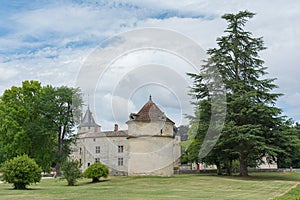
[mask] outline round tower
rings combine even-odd
[[[158,107],[152,100],[151,95],[149,100],[141,109],[138,113],[132,113],[129,117],[129,121],[126,122],[128,126],[128,149],[129,153],[128,162],[128,175],[148,175],[169,176],[173,175],[173,165],[174,157],[173,153],[174,139],[173,126],[174,128],[174,122],[167,117]]]

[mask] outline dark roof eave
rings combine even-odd
[[[97,126],[99,127],[101,126],[95,123],[91,124],[86,123],[82,123],[77,126],[78,127],[93,127]]]
[[[132,121],[143,122],[147,123],[156,122],[168,122],[174,124],[176,124],[171,120],[169,119],[165,120],[145,120],[136,119],[127,121],[128,122]]]
[[[131,138],[136,138],[149,137],[153,137],[168,138],[174,138],[174,136],[162,135],[130,135],[126,138],[130,139]]]

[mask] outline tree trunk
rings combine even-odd
[[[240,157],[239,161],[240,167],[240,174],[238,175],[243,176],[248,176],[248,167],[247,169],[248,163],[245,155],[241,154]]]
[[[14,183],[14,189],[21,190],[25,190],[26,188],[26,184],[24,183]]]
[[[54,178],[60,177],[61,175],[61,163],[58,161],[57,160],[55,167],[55,173]]]
[[[58,139],[57,137],[58,143],[57,158],[56,167],[55,165],[56,173],[55,177],[60,177],[61,175],[61,163],[63,148],[63,143],[61,138],[62,132],[61,134],[62,130],[62,127],[60,127],[59,130]]]
[[[222,175],[222,171],[220,163],[216,163],[217,169],[217,175]]]
[[[226,170],[226,174],[229,176],[233,175],[232,174],[232,160],[230,160],[227,164]]]
[[[93,183],[98,182],[99,182],[99,178],[95,177],[93,177],[92,180]]]

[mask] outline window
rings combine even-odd
[[[82,148],[80,146],[80,154],[82,154]]]
[[[94,137],[93,139],[94,143],[96,140]]]
[[[95,153],[100,153],[100,146],[96,146],[95,149]]]
[[[88,167],[90,166],[90,163],[87,163]]]
[[[123,157],[119,157],[118,160],[118,166],[123,166]]]
[[[118,160],[118,166],[123,166],[123,157],[119,157]]]
[[[118,153],[123,153],[124,149],[124,146],[123,145],[119,145],[118,148]]]
[[[95,158],[95,162],[100,162],[100,158]]]

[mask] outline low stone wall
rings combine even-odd
[[[114,169],[110,169],[109,171],[109,175],[112,176],[126,176],[129,174],[127,172],[123,171],[119,171]]]
[[[217,170],[215,169],[208,169],[206,170],[174,170],[174,174],[216,174],[217,172]]]
[[[187,170],[174,170],[174,174],[217,174],[217,170],[215,169],[197,170],[191,170],[185,169]],[[247,171],[252,172],[300,172],[300,169],[287,168],[285,169],[250,169]],[[225,170],[222,170],[223,173],[225,173]],[[237,173],[239,173],[239,171],[234,172]]]

